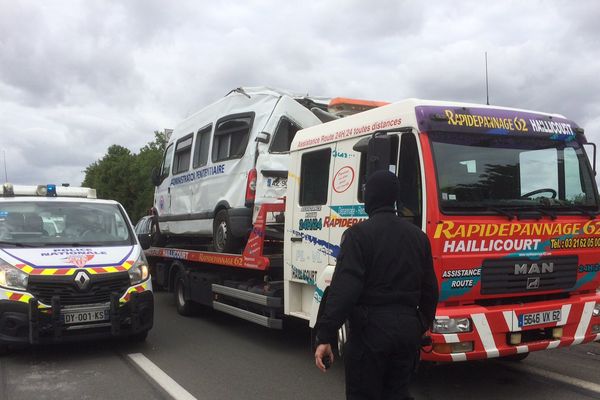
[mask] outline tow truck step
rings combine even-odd
[[[276,329],[282,329],[282,319],[274,318],[261,315],[226,304],[217,301],[213,301],[213,307],[214,309],[246,320],[269,328]]]
[[[272,308],[282,308],[282,298],[278,297],[265,296],[260,294],[225,286],[220,285],[216,284],[212,284],[212,289],[213,293],[221,294],[230,297],[237,299]]]

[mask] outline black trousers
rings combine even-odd
[[[398,311],[391,309],[368,308],[364,310],[361,317],[354,316],[350,318],[350,330],[344,356],[346,380],[346,399],[351,400],[374,400],[411,399],[408,389],[410,378],[418,358],[418,350],[420,345],[421,325],[416,313],[404,310]]]

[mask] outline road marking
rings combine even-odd
[[[187,391],[163,371],[155,364],[147,358],[142,353],[134,353],[127,355],[131,361],[132,361],[140,368],[157,384],[175,400],[198,400]]]
[[[522,364],[508,365],[503,363],[504,366],[511,369],[523,371],[540,376],[544,378],[556,381],[580,388],[589,391],[596,393],[600,393],[600,385],[595,383],[576,378],[563,375],[562,374],[546,370],[528,365]]]

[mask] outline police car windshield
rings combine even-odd
[[[551,209],[558,213],[565,212],[575,212],[585,209],[599,209],[591,172],[582,147],[576,140],[564,141],[541,137],[531,138],[513,135],[431,132],[430,137],[435,163],[441,211],[466,213],[489,212],[495,210]]]
[[[36,247],[72,246],[77,245],[100,246],[129,245],[135,244],[125,217],[117,205],[112,204],[42,201],[11,201],[0,203],[0,240],[3,246]]]

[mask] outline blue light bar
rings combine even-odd
[[[49,197],[55,197],[57,196],[56,189],[56,185],[54,184],[48,184],[46,188],[46,196]]]

